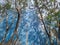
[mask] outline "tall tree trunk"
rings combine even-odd
[[[44,29],[49,39],[50,43],[50,45],[54,45],[51,43],[51,39],[50,30],[48,34],[48,32],[45,25],[42,14],[41,15],[40,6],[39,8],[37,0],[35,0],[36,5],[35,3],[35,5],[37,8],[40,14],[42,23],[43,23],[44,27]]]
[[[60,39],[60,21],[58,24],[58,29],[59,27],[58,32],[58,36]]]

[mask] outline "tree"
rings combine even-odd
[[[10,44],[15,45],[16,42],[21,41],[20,44],[22,45],[24,45],[25,44],[26,43],[26,45],[30,45],[28,44],[33,45],[38,45],[36,44],[41,45],[58,45],[60,42],[59,40],[60,36],[59,37],[60,33],[60,13],[59,6],[60,2],[56,0],[4,0],[6,1],[2,4],[1,2],[0,7],[0,24],[3,26],[0,27],[0,31],[2,28],[2,32],[6,32],[2,34],[4,35],[0,37],[2,38],[0,38],[1,40],[0,39],[1,44],[0,45],[4,45],[6,42],[6,45],[12,45]],[[27,40],[25,41],[27,42],[25,42],[24,41],[23,38]],[[25,36],[24,35],[26,34],[26,39]],[[41,26],[42,28],[43,29],[40,28]],[[31,37],[29,37],[30,34]],[[45,40],[45,44],[44,42]],[[24,42],[24,43],[24,44],[21,43],[23,43]]]

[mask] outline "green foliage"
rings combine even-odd
[[[60,18],[60,11],[59,11],[55,13],[47,16],[46,19],[52,21],[54,17],[54,20],[56,20],[56,18]]]
[[[53,28],[57,28],[58,26],[58,21],[60,21],[60,11],[59,11],[55,13],[47,16],[45,19],[46,24],[51,27]]]
[[[56,16],[58,17],[58,21],[60,22],[60,10],[57,14],[56,12]]]
[[[56,16],[60,17],[60,12],[59,10],[56,14],[55,12],[55,16]]]
[[[48,15],[47,19],[50,20],[52,19],[52,15]]]
[[[0,11],[2,8],[0,4],[0,6]]]
[[[7,10],[10,9],[11,6],[8,2],[6,5],[2,6],[0,4],[0,11],[1,9],[3,14],[4,13],[6,8]]]
[[[5,5],[6,9],[10,9],[11,5],[8,3]]]
[[[54,2],[56,0],[51,0],[49,1]]]

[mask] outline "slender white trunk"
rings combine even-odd
[[[28,32],[26,32],[26,45],[28,45]]]

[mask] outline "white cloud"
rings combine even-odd
[[[57,0],[57,2],[60,2],[60,0]]]
[[[0,4],[5,4],[5,1],[7,0],[0,0]]]

